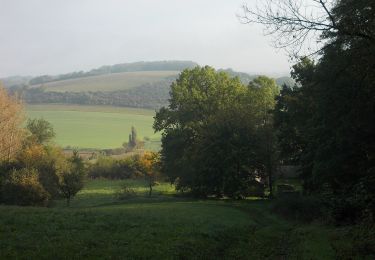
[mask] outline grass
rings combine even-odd
[[[52,208],[0,206],[0,259],[16,258],[21,259],[104,259],[118,258],[137,259],[335,259],[335,251],[333,245],[348,243],[337,230],[318,225],[304,225],[292,223],[282,219],[270,212],[270,201],[262,201],[198,200],[176,197],[173,186],[165,183],[155,187],[155,193],[151,199],[146,196],[147,189],[142,181],[127,181],[90,180],[72,202],[71,207],[67,208],[62,200]],[[114,195],[124,182],[136,190],[138,197],[127,200],[119,201]]]
[[[132,126],[136,128],[139,138],[149,137],[150,141],[146,143],[146,149],[157,150],[160,146],[160,133],[155,134],[152,127],[155,111],[151,110],[140,109],[93,106],[63,105],[28,105],[26,108],[28,118],[43,118],[49,121],[53,126],[56,133],[55,142],[63,147],[70,146],[80,148],[114,148],[121,147],[123,142],[127,142]]]
[[[47,91],[65,92],[66,91],[74,92],[95,91],[107,91],[124,90],[139,86],[148,83],[153,83],[161,80],[169,76],[178,75],[179,71],[141,71],[139,72],[131,72],[115,73],[96,76],[81,78],[45,83],[44,85]]]

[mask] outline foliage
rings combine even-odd
[[[157,183],[158,178],[160,178],[160,155],[159,153],[151,152],[145,152],[139,159],[138,164],[139,170],[144,176],[146,181],[149,188],[149,197],[151,197],[152,193],[152,187],[156,185]]]
[[[2,181],[1,190],[1,196],[2,202],[6,204],[21,205],[21,206],[32,205],[36,206],[47,205],[50,198],[49,194],[44,188],[41,184],[38,179],[38,174],[37,170],[24,168],[20,170],[14,170],[10,171]]]
[[[84,183],[85,171],[84,164],[82,159],[79,155],[77,151],[74,151],[72,157],[68,160],[70,164],[68,168],[63,170],[59,178],[59,188],[62,194],[67,201],[67,205],[70,206],[70,201],[83,187]]]
[[[0,81],[0,162],[5,160],[9,162],[16,154],[20,148],[22,143],[24,133],[22,129],[23,118],[23,114],[22,105],[16,97],[12,97],[8,95],[6,91],[2,86]]]
[[[34,169],[38,171],[38,179],[41,184],[44,188],[50,195],[53,198],[59,198],[61,194],[58,185],[59,181],[59,177],[62,171],[68,167],[68,163],[61,149],[61,148],[53,146],[45,146],[41,144],[28,143],[17,156],[17,168],[21,169],[23,168],[30,169]]]
[[[48,142],[55,137],[55,133],[52,124],[46,120],[42,118],[38,118],[40,119],[28,119],[26,128],[31,134],[31,139],[35,140],[36,142],[40,144],[44,144]]]
[[[373,86],[375,78],[375,64],[372,58],[375,54],[374,5],[372,1],[341,0],[334,3],[331,9],[326,11],[330,14],[329,23],[333,24],[332,28],[323,32],[322,37],[326,42],[320,53],[320,58],[316,63],[304,57],[293,68],[292,75],[298,84],[293,88],[284,87],[278,100],[275,113],[275,120],[279,133],[278,137],[283,156],[285,161],[301,164],[305,193],[319,194],[324,193],[329,194],[329,201],[333,217],[338,223],[352,221],[374,212],[374,205],[375,191],[366,184],[372,180],[375,162],[375,145],[374,140],[375,126],[374,113],[375,93]]]
[[[178,190],[190,190],[197,195],[205,195],[227,196],[239,198],[246,196],[248,187],[258,178],[262,178],[271,173],[269,165],[271,161],[263,150],[271,149],[269,144],[266,148],[261,140],[267,136],[268,140],[272,139],[266,133],[271,121],[269,111],[273,108],[277,87],[274,81],[266,77],[258,77],[246,87],[236,78],[232,78],[224,72],[217,72],[208,66],[183,71],[178,79],[172,84],[170,93],[171,97],[169,106],[158,111],[155,117],[154,127],[156,131],[163,131],[161,159],[163,172],[169,177],[171,181],[176,182]]]
[[[131,127],[131,132],[129,135],[128,142],[123,143],[123,146],[125,150],[125,152],[130,152],[136,149],[142,149],[144,146],[144,142],[138,139],[137,134],[137,132],[134,126]]]
[[[142,176],[142,174],[139,170],[138,163],[140,157],[136,155],[132,156],[122,159],[117,159],[105,156],[100,156],[95,163],[89,165],[88,170],[88,177],[93,178],[121,179],[136,178]]]
[[[144,178],[150,190],[150,195],[152,191],[152,187],[160,177],[160,166],[159,157],[158,153],[147,151],[142,154],[138,154],[121,159],[117,159],[105,156],[100,156],[95,163],[90,164],[88,168],[88,177],[92,178],[119,179],[137,179]]]

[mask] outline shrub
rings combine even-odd
[[[39,173],[38,175],[39,181],[44,188],[53,198],[57,198],[61,195],[58,187],[59,177],[61,170],[67,167],[67,163],[66,158],[62,151],[59,147],[51,146],[45,146],[38,144],[31,144],[26,147],[19,153],[17,158],[18,162],[20,168],[36,169]]]
[[[126,179],[139,177],[142,175],[139,169],[139,156],[128,157],[128,158],[117,160],[110,157],[103,156],[98,158],[98,160],[93,164],[91,164],[88,170],[88,177],[93,178],[121,179]]]
[[[67,206],[71,205],[70,204],[70,200],[83,188],[84,184],[85,169],[83,161],[81,157],[79,156],[78,151],[74,151],[72,157],[68,159],[69,164],[68,168],[61,172],[60,177],[59,188],[63,196],[67,202]]]
[[[46,191],[39,181],[38,178],[38,174],[37,170],[24,168],[20,170],[13,170],[7,174],[3,183],[1,191],[2,195],[2,199],[5,204],[22,205],[20,206],[34,205],[47,205],[50,198],[50,194]]]
[[[293,195],[295,196],[289,196],[276,199],[273,203],[272,207],[272,211],[283,216],[284,217],[291,220],[298,221],[306,222],[310,222],[321,217],[323,212],[323,205],[319,199],[313,197],[309,197],[299,196]]]

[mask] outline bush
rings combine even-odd
[[[38,179],[38,172],[33,169],[27,169],[26,168],[19,170],[13,170],[7,174],[3,181],[2,189],[1,190],[3,203],[8,204],[25,206],[30,205],[37,206],[47,205],[50,198],[50,195],[44,188],[40,183]]]
[[[137,156],[130,157],[123,159],[118,160],[110,157],[102,156],[93,164],[91,164],[88,170],[88,177],[93,178],[119,179],[126,179],[139,177],[141,174],[139,170],[139,157]]]
[[[68,160],[69,164],[68,168],[61,172],[60,176],[59,189],[63,196],[67,202],[68,207],[71,199],[83,188],[84,184],[85,170],[85,166],[83,160],[79,155],[78,151],[73,151],[73,155]]]
[[[279,198],[275,200],[272,206],[272,211],[283,216],[284,217],[291,220],[298,221],[306,222],[310,222],[321,217],[323,212],[323,205],[319,199],[312,197],[307,197],[299,196],[290,196]]]
[[[39,181],[46,191],[55,199],[60,197],[60,192],[58,187],[59,177],[61,170],[67,167],[67,163],[66,158],[62,151],[59,147],[51,146],[44,146],[37,144],[31,144],[23,149],[18,155],[17,159],[18,159],[19,168],[37,169]]]

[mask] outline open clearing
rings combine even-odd
[[[190,199],[177,196],[172,185],[164,183],[155,187],[155,194],[150,199],[145,195],[147,191],[143,182],[131,180],[121,181],[91,180],[72,202],[71,207],[66,208],[64,201],[59,201],[51,208],[0,206],[0,258],[39,259],[71,259],[75,258],[100,259],[136,258],[159,259],[306,259],[335,259],[337,247],[344,247],[348,244],[339,231],[319,225],[305,225],[288,222],[272,214],[269,209],[270,202],[262,200],[255,201],[201,200]],[[119,200],[114,196],[123,182],[137,191],[136,197],[125,200]]]
[[[66,92],[64,91],[72,92],[95,91],[107,91],[124,90],[139,86],[148,83],[153,83],[161,80],[167,77],[172,76],[177,76],[180,71],[142,71],[138,72],[128,72],[107,74],[95,76],[73,79],[51,82],[43,84],[47,91]],[[41,85],[35,85],[36,87]]]
[[[146,149],[157,149],[160,145],[160,133],[155,134],[152,127],[155,111],[151,110],[126,108],[121,108],[102,106],[55,105],[28,105],[26,108],[28,118],[43,118],[49,121],[53,126],[56,133],[55,142],[63,147],[70,146],[80,148],[98,148],[100,149],[121,147],[122,143],[128,141],[128,136],[131,130],[131,125],[136,128],[139,138],[149,137],[150,141],[146,143]]]

